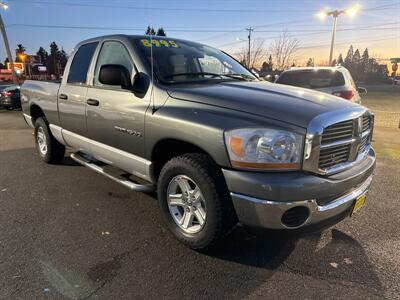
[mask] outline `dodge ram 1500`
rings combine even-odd
[[[176,238],[191,248],[198,249],[207,247],[219,239],[237,223],[256,227],[297,232],[307,228],[321,230],[356,212],[364,203],[375,165],[375,155],[371,142],[374,117],[365,107],[320,92],[261,81],[233,58],[221,51],[202,44],[166,37],[113,35],[95,38],[79,43],[69,58],[61,83],[26,81],[21,87],[23,115],[27,123],[33,127],[37,151],[46,163],[58,163],[64,158],[66,146],[74,150],[71,156],[75,161],[133,190],[145,192],[156,190],[161,210],[167,225]]]

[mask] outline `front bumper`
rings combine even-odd
[[[375,154],[372,147],[366,158],[361,162],[347,171],[327,177],[301,173],[258,173],[223,170],[224,175],[227,183],[238,219],[242,224],[271,229],[296,229],[306,227],[317,227],[321,224],[325,224],[330,220],[335,220],[332,225],[340,220],[339,216],[345,216],[349,215],[356,199],[367,192],[372,180],[372,175],[375,165]],[[283,218],[286,212],[291,209],[301,207],[302,213],[307,212],[301,223],[287,225]]]

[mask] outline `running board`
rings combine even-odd
[[[70,156],[73,160],[82,165],[90,169],[111,179],[116,182],[117,182],[133,191],[144,192],[151,192],[155,189],[154,185],[150,184],[142,184],[134,182],[128,177],[133,176],[121,170],[111,166],[107,166],[114,169],[114,171],[119,171],[119,173],[113,174],[104,167],[97,164],[96,165],[96,161],[89,160],[79,153],[72,153]]]

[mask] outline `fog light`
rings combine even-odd
[[[293,228],[298,227],[304,224],[307,219],[308,219],[310,212],[308,208],[304,206],[298,206],[290,209],[285,212],[282,216],[281,221],[285,226],[289,228]]]

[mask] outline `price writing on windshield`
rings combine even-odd
[[[147,39],[142,39],[141,42],[142,45],[146,47],[151,47],[152,45],[158,48],[179,48],[179,46],[176,42],[172,40],[154,39],[151,40]]]

